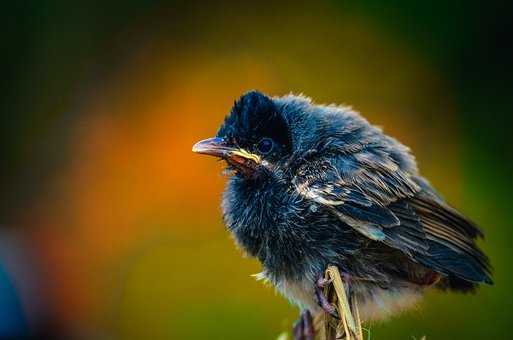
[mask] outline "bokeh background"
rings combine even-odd
[[[212,135],[236,98],[246,90],[257,88],[270,94],[303,93],[322,103],[348,103],[373,122],[414,149],[422,172],[452,204],[481,225],[488,237],[482,244],[495,266],[495,286],[482,288],[476,296],[429,294],[418,309],[383,323],[370,324],[371,339],[417,339],[424,335],[429,339],[511,339],[512,298],[513,188],[513,82],[512,5],[495,1],[382,1],[250,2],[128,1],[119,2],[61,1],[10,1],[2,5],[2,92],[0,130],[0,337],[12,336],[95,339],[273,339],[292,324],[298,312],[269,288],[249,277],[260,270],[257,261],[242,258],[222,225],[219,202],[225,179],[221,175],[222,163],[190,153],[193,142]]]

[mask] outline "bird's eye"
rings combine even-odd
[[[272,139],[268,138],[264,138],[258,143],[257,147],[259,152],[263,154],[265,154],[269,153],[272,149],[274,144]]]

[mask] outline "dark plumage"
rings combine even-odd
[[[268,97],[256,90],[245,94],[237,101],[221,127],[216,138],[198,143],[192,150],[224,158],[233,172],[229,178],[222,203],[225,223],[239,245],[250,255],[259,259],[263,267],[262,277],[273,283],[278,290],[301,308],[319,312],[314,292],[315,281],[330,264],[336,265],[350,279],[351,293],[359,297],[363,319],[378,318],[409,306],[420,296],[425,287],[433,287],[465,292],[474,290],[480,283],[491,283],[489,260],[476,245],[475,240],[484,235],[475,225],[447,204],[418,173],[415,161],[408,148],[370,124],[357,113],[346,107],[316,105],[303,96]]]

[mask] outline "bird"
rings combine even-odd
[[[415,306],[427,289],[467,293],[474,292],[482,284],[493,284],[490,260],[476,244],[477,239],[485,237],[479,227],[448,204],[426,179],[420,175],[415,159],[409,148],[370,123],[356,111],[346,106],[317,104],[304,95],[271,96],[253,89],[237,99],[215,136],[198,142],[192,148],[192,152],[213,156],[226,162],[227,180],[221,203],[224,223],[238,246],[246,254],[259,260],[263,270],[258,276],[269,282],[286,298],[300,309],[300,318],[294,329],[295,339],[313,339],[312,316],[324,311],[337,316],[323,293],[323,274],[329,264],[338,267],[349,293],[357,298],[362,321],[382,320]]]

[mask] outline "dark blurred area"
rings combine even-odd
[[[412,148],[422,172],[452,204],[482,226],[488,238],[481,244],[495,265],[495,286],[482,288],[476,296],[429,294],[418,309],[384,323],[369,325],[371,339],[409,339],[426,335],[428,339],[510,339],[513,302],[509,289],[513,284],[511,267],[513,235],[513,144],[510,137],[513,124],[513,2],[322,1],[305,3],[146,1],[96,3],[84,1],[14,1],[4,3],[0,16],[4,25],[1,129],[0,212],[0,337],[127,339],[270,339],[289,329],[297,313],[287,302],[249,276],[260,269],[255,261],[242,258],[222,226],[219,203],[224,181],[220,164],[191,154],[191,144],[214,133],[236,97],[253,87],[270,94],[303,93],[321,103],[347,104]]]

